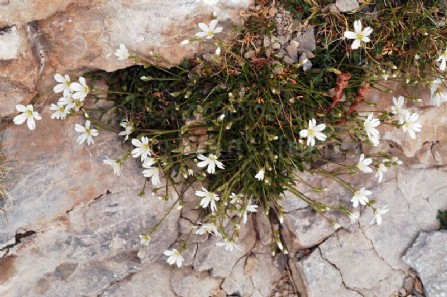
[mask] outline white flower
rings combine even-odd
[[[364,154],[361,154],[360,157],[359,161],[357,165],[357,168],[365,173],[369,173],[373,171],[372,170],[370,167],[367,166],[371,165],[373,160],[370,158],[365,158]]]
[[[65,119],[70,109],[67,105],[65,105],[61,102],[57,102],[57,104],[52,103],[50,107],[50,110],[55,111],[51,116],[51,119]]]
[[[240,251],[241,249],[237,246],[239,245],[235,244],[233,240],[225,239],[225,241],[224,242],[220,242],[216,243],[216,246],[220,247],[224,247],[226,251],[232,252],[235,248]]]
[[[355,212],[351,212],[349,215],[350,220],[351,224],[355,224],[358,219],[359,219],[360,215],[361,214],[357,211],[353,211]]]
[[[378,225],[380,225],[382,221],[382,215],[388,213],[389,211],[388,206],[384,206],[383,208],[375,208],[374,211],[374,216],[371,222],[370,223],[372,226],[376,221]]]
[[[242,215],[242,221],[245,225],[246,224],[248,217],[248,213],[254,212],[258,212],[257,211],[258,206],[256,205],[250,205],[251,201],[250,200],[244,210],[243,214]]]
[[[35,120],[40,120],[42,119],[38,112],[34,111],[33,107],[32,105],[28,105],[26,106],[18,104],[17,106],[16,104],[16,110],[22,113],[16,116],[15,116],[13,120],[14,124],[19,125],[23,124],[26,120],[27,124],[27,125],[30,130],[34,130],[35,128]]]
[[[196,196],[201,197],[202,197],[202,200],[200,202],[200,206],[203,208],[207,208],[209,204],[212,212],[213,212],[217,210],[217,207],[215,202],[220,200],[220,199],[217,194],[213,192],[209,192],[209,191],[202,187],[202,190],[204,191],[196,191],[195,194]]]
[[[129,58],[129,56],[130,56],[128,51],[124,44],[120,44],[120,48],[115,51],[115,56],[119,57],[118,58],[118,60],[125,60]]]
[[[355,192],[354,191],[354,196],[352,197],[351,202],[353,202],[353,207],[355,208],[357,207],[359,203],[363,205],[366,205],[369,201],[367,197],[365,196],[368,196],[372,194],[372,192],[368,190],[364,190],[366,189],[363,187]]]
[[[139,234],[140,244],[145,246],[149,245],[150,241],[150,236],[146,234],[141,234],[140,236]]]
[[[89,120],[85,121],[85,126],[84,126],[77,124],[75,126],[75,131],[83,134],[79,135],[77,141],[79,145],[83,144],[85,140],[86,141],[87,141],[88,146],[89,145],[94,143],[93,138],[93,136],[98,136],[98,130],[94,129],[90,129],[90,124],[91,124]]]
[[[71,86],[70,77],[67,75],[63,76],[59,74],[55,74],[54,77],[55,81],[60,83],[53,87],[54,94],[55,93],[59,93],[63,92],[63,96],[65,97],[69,95],[71,91],[70,86]]]
[[[430,85],[431,97],[431,103],[436,106],[439,107],[442,103],[447,101],[447,93],[446,89],[442,90],[440,86],[443,82],[439,79],[435,79]]]
[[[408,132],[409,136],[413,139],[417,138],[415,132],[420,132],[422,127],[421,124],[416,123],[417,120],[419,115],[416,113],[410,114],[408,111],[404,116],[400,118],[400,122],[398,123],[402,124],[402,128],[404,132]]]
[[[230,195],[231,201],[230,199],[230,204],[234,204],[239,202],[243,199],[243,195],[241,194],[235,194],[233,191]]]
[[[141,156],[141,160],[142,162],[150,156],[151,156],[152,152],[150,148],[149,147],[149,140],[147,137],[143,136],[142,138],[141,136],[141,141],[137,139],[132,139],[132,143],[136,148],[132,150],[132,157],[135,158]]]
[[[310,146],[314,146],[315,144],[315,138],[316,138],[321,141],[325,141],[327,137],[326,135],[321,132],[322,131],[326,128],[326,124],[321,124],[317,125],[315,119],[310,119],[309,122],[308,129],[304,129],[299,132],[299,134],[301,138],[306,138],[307,136],[307,145]]]
[[[110,159],[106,156],[106,160],[103,160],[103,163],[108,165],[112,166],[113,170],[115,175],[119,176],[121,175],[121,171],[122,161],[119,159],[116,160]]]
[[[441,63],[439,67],[440,70],[443,71],[446,69],[447,59],[447,47],[446,50],[440,55],[436,61],[438,62],[441,61]]]
[[[159,169],[156,167],[152,167],[153,163],[152,165],[151,162],[145,162],[141,165],[146,169],[142,171],[144,177],[151,178],[152,185],[156,185],[161,184],[160,178],[159,175]]]
[[[183,264],[184,259],[181,254],[177,249],[171,249],[173,250],[168,250],[164,251],[164,255],[168,256],[167,263],[171,265],[176,264],[178,268],[182,267],[182,262]]]
[[[191,43],[191,41],[187,39],[185,41],[184,39],[181,43],[181,45],[187,45]]]
[[[402,96],[397,97],[399,98],[395,98],[394,95],[392,99],[394,106],[391,107],[391,112],[396,115],[400,115],[404,113],[405,112],[405,108],[404,110],[403,107],[405,103],[405,98]]]
[[[221,54],[221,48],[218,46],[215,51],[215,55],[218,56]]]
[[[132,122],[128,122],[130,121],[126,118],[121,121],[120,126],[126,129],[118,134],[122,136],[125,135],[125,137],[124,141],[126,141],[128,139],[129,135],[133,133],[135,131],[135,127],[134,127]]]
[[[207,172],[210,174],[214,174],[215,172],[215,168],[216,166],[221,169],[223,169],[225,168],[223,164],[219,161],[218,160],[217,156],[213,154],[209,154],[207,158],[203,155],[199,154],[198,157],[198,159],[203,160],[197,164],[198,167],[203,168],[207,166]]]
[[[380,120],[378,119],[373,118],[374,114],[372,112],[368,114],[368,116],[364,121],[363,126],[366,132],[368,137],[373,143],[377,143],[380,138],[380,136],[379,131],[375,128],[380,125]]]
[[[376,173],[375,177],[378,177],[378,181],[379,183],[382,182],[383,178],[383,175],[386,171],[387,173],[388,168],[384,165],[386,164],[380,163],[377,169],[377,173]]]
[[[77,82],[75,82],[70,85],[70,89],[74,92],[75,92],[72,97],[74,98],[72,99],[77,99],[80,101],[84,101],[85,98],[89,92],[89,88],[86,83],[85,78],[81,76],[80,78],[79,76],[79,83]]]
[[[206,223],[204,224],[203,224],[196,230],[195,234],[200,235],[209,234],[213,234],[217,236],[221,236],[219,232],[218,231],[217,226],[213,223]]]
[[[395,156],[391,159],[391,163],[392,162],[396,165],[400,165],[404,163],[400,160],[399,159],[397,156]]]
[[[83,101],[76,99],[73,98],[71,92],[69,95],[65,97],[61,97],[58,101],[57,104],[60,104],[66,106],[67,112],[68,113],[73,109],[78,112],[83,105]]]
[[[195,36],[201,38],[212,39],[214,35],[214,34],[222,32],[222,27],[216,27],[218,20],[215,19],[210,22],[209,26],[204,23],[199,23],[198,25],[202,32],[199,32],[195,34]]]
[[[255,176],[256,179],[260,181],[262,181],[264,179],[265,175],[265,171],[264,169],[260,169],[256,175]]]
[[[370,42],[370,40],[369,36],[373,31],[374,30],[370,27],[366,27],[366,28],[362,30],[362,25],[360,20],[356,20],[354,23],[354,32],[350,31],[345,31],[344,33],[344,37],[348,39],[354,39],[354,41],[351,46],[351,49],[356,49],[360,47],[361,46],[361,42]]]

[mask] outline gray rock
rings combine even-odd
[[[171,274],[171,288],[174,293],[179,296],[186,297],[192,296],[197,297],[207,297],[211,296],[211,292],[219,288],[220,286],[221,280],[217,278],[210,277],[206,272],[197,272],[190,268],[183,268],[179,269],[174,269]]]
[[[298,54],[297,52],[298,48],[295,44],[294,46],[292,43],[285,48],[288,55],[294,62],[297,62],[298,60]]]
[[[319,249],[317,248],[309,257],[300,262],[296,262],[292,258],[289,262],[289,266],[293,267],[292,271],[294,272],[294,279],[298,280],[298,288],[303,296],[312,297],[342,296],[345,297],[363,297],[359,293],[344,286],[342,277],[337,268],[322,257]]]
[[[195,270],[200,271],[212,270],[210,274],[214,277],[220,277],[227,278],[231,273],[233,268],[240,259],[250,251],[252,250],[255,245],[255,236],[252,221],[249,219],[246,225],[241,226],[241,232],[240,241],[237,242],[239,249],[235,249],[231,252],[226,251],[223,247],[217,247],[216,243],[223,240],[214,236],[209,238],[206,242],[199,244],[196,256],[193,264]]]
[[[301,209],[285,214],[284,221],[286,228],[293,234],[292,239],[292,244],[294,249],[307,248],[317,245],[336,231],[325,219],[317,215],[316,212],[308,208]]]
[[[336,0],[336,7],[342,12],[350,12],[356,10],[358,7],[359,9],[359,4],[357,0]]]
[[[411,267],[416,270],[424,285],[425,293],[427,297],[447,297],[447,231],[436,231],[431,233],[424,232],[420,233],[411,247],[406,252],[402,259],[406,263]]]
[[[300,46],[300,49],[305,50],[311,51],[315,51],[316,49],[316,43],[314,31],[314,28],[309,28],[299,32],[297,32],[295,37],[293,39],[298,42],[299,42]]]

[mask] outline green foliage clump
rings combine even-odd
[[[439,220],[440,224],[440,229],[444,229],[447,230],[447,210],[441,211],[442,210],[438,210],[437,219]]]

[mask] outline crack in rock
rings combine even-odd
[[[322,259],[326,261],[335,269],[336,269],[340,276],[342,285],[343,285],[345,289],[350,290],[356,292],[363,297],[365,297],[361,292],[356,289],[348,287],[345,282],[343,276],[343,275],[340,269],[333,263],[326,258],[324,256],[320,248],[319,247],[317,248],[319,252]]]
[[[32,230],[28,230],[22,233],[16,233],[15,237],[8,241],[5,246],[0,248],[0,258],[2,258],[8,255],[10,250],[20,244],[24,238],[30,237],[36,234],[37,234],[37,232]]]

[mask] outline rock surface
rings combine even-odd
[[[356,0],[336,0],[336,7],[342,12],[351,12],[359,8],[359,2]]]
[[[193,53],[191,46],[180,46],[181,41],[192,36],[198,30],[197,23],[202,22],[208,23],[211,19],[212,13],[216,12],[218,18],[224,26],[229,27],[231,22],[240,22],[240,12],[252,2],[248,0],[234,1],[194,1],[172,0],[164,1],[128,0],[110,1],[106,0],[80,1],[67,0],[45,1],[25,1],[7,1],[0,4],[0,74],[0,85],[6,86],[0,88],[0,116],[7,116],[15,111],[14,107],[16,103],[28,104],[37,92],[44,94],[51,90],[54,73],[66,73],[77,75],[89,70],[101,69],[111,71],[129,66],[131,62],[119,61],[114,54],[120,43],[125,44],[130,51],[144,57],[148,57],[151,51],[161,56],[172,64],[177,64]]]
[[[425,291],[427,297],[447,297],[447,231],[437,231],[428,233],[424,232],[420,233],[412,246],[408,249],[403,257],[403,261],[411,267],[416,270],[424,285]]]

